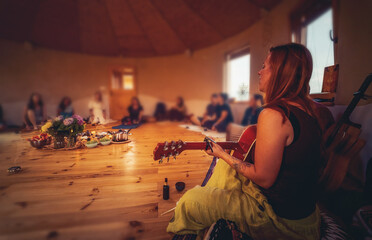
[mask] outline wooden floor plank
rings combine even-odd
[[[204,137],[199,133],[189,131],[179,127],[177,123],[165,122],[146,124],[137,129],[132,130],[131,142],[127,144],[112,144],[108,146],[100,146],[94,149],[83,149],[67,151],[63,150],[40,150],[32,148],[26,140],[35,133],[13,134],[15,133],[0,134],[0,239],[153,239],[170,239],[171,235],[165,231],[172,214],[161,216],[162,213],[175,206],[180,197],[189,189],[201,183],[212,159],[202,151],[191,151],[182,153],[176,161],[172,160],[168,163],[159,164],[153,160],[152,152],[158,142],[182,139],[186,141],[202,141]],[[166,176],[169,180],[170,190],[170,200],[162,200],[163,181]],[[7,167],[19,165],[24,169],[23,173],[11,175],[6,172]],[[181,193],[176,190],[174,184],[178,181],[186,182],[186,188]],[[108,126],[89,129],[102,131],[111,130]]]

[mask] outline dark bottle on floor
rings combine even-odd
[[[163,198],[164,200],[168,200],[169,198],[169,189],[168,180],[169,179],[165,178],[165,182],[163,188]]]

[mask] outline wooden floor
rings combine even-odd
[[[166,226],[172,215],[159,216],[165,211],[173,207],[185,191],[177,193],[174,186],[176,181],[185,181],[187,190],[201,183],[207,171],[211,158],[202,151],[190,151],[182,153],[177,159],[168,163],[159,164],[153,161],[152,152],[157,142],[168,140],[202,141],[204,137],[199,133],[192,132],[182,128],[175,123],[165,122],[146,124],[132,131],[132,142],[128,144],[113,144],[92,149],[69,150],[39,150],[32,148],[25,139],[33,134],[18,134],[12,133],[0,134],[0,239],[118,239],[122,240],[137,239],[170,239],[171,235],[166,232]],[[162,200],[162,187],[165,176],[170,180],[170,200]],[[24,169],[22,173],[11,175],[7,173],[8,167],[20,165]]]

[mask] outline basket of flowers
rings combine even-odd
[[[41,128],[42,132],[45,132],[49,134],[53,137],[54,147],[57,149],[66,147],[69,148],[73,148],[76,143],[76,139],[78,134],[82,133],[85,127],[83,118],[78,115],[74,115],[68,118],[64,118],[60,115],[51,121],[49,121]]]

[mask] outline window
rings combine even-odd
[[[305,26],[302,30],[302,34],[307,37],[302,37],[306,42],[302,42],[307,46],[311,53],[313,58],[313,72],[312,77],[310,81],[310,93],[318,93],[322,92],[323,79],[324,73],[324,68],[328,66],[334,65],[334,54],[333,43],[330,38],[330,32],[332,29],[332,9],[329,9],[324,13]]]
[[[134,70],[131,68],[125,68],[123,69],[117,70],[113,70],[112,75],[111,83],[112,89],[116,89],[133,90],[134,88]]]
[[[128,75],[130,74],[125,74],[123,75],[122,76],[124,85],[124,89],[127,90],[132,90],[134,87],[133,81],[134,83],[134,78],[132,74]]]
[[[225,84],[225,90],[229,95],[229,97],[239,101],[244,101],[248,100],[249,96],[250,72],[250,54],[248,49],[244,49],[236,53],[229,54],[227,58],[227,78]]]

